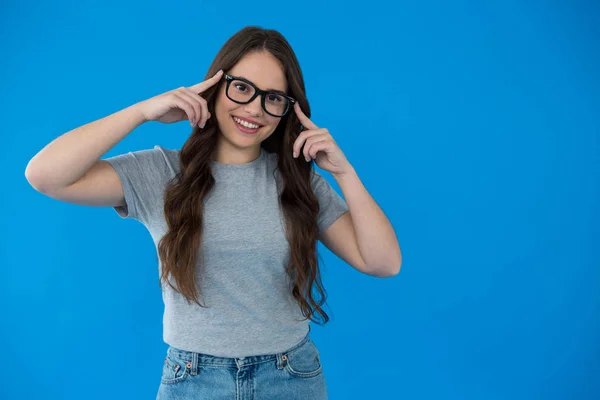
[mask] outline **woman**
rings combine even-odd
[[[157,397],[161,399],[228,398],[287,399],[327,399],[327,389],[318,350],[310,338],[309,322],[317,313],[327,322],[329,318],[321,308],[326,296],[319,274],[316,243],[318,239],[341,258],[363,273],[383,277],[398,274],[401,262],[401,251],[390,223],[362,185],[358,176],[328,131],[312,123],[300,66],[287,40],[276,31],[247,26],[226,41],[210,67],[205,81],[158,95],[65,134],[51,142],[30,161],[25,175],[37,190],[59,200],[81,204],[113,206],[120,217],[138,220],[148,228],[157,248],[164,305],[164,341],[169,345]],[[189,119],[194,131],[179,151],[158,146],[101,160],[99,158],[143,122],[152,121],[171,123]],[[313,167],[312,160],[335,177],[348,201],[343,200]],[[319,298],[313,298],[312,285],[316,285]]]

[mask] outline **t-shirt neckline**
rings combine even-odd
[[[214,160],[211,160],[211,164],[213,168],[222,169],[237,169],[235,170],[244,169],[248,169],[252,168],[256,165],[261,162],[265,155],[266,150],[261,146],[260,151],[259,157],[254,160],[247,163],[239,164],[227,164],[218,162]]]

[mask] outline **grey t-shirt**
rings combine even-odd
[[[163,338],[165,343],[179,349],[223,357],[242,357],[283,352],[299,342],[307,334],[309,321],[305,319],[289,290],[284,269],[289,260],[289,245],[284,233],[283,216],[278,203],[279,190],[275,180],[281,180],[277,164],[278,155],[261,148],[260,157],[250,163],[234,165],[210,161],[216,184],[204,201],[204,232],[199,251],[203,253],[203,257],[198,257],[198,263],[203,262],[204,277],[200,278],[196,275],[197,283],[202,281],[200,303],[210,308],[202,308],[192,301],[189,305],[184,297],[167,285],[163,285],[164,314],[163,319]],[[120,217],[138,220],[147,228],[156,246],[167,230],[163,207],[165,186],[179,171],[179,150],[170,150],[157,145],[152,149],[136,151],[105,159],[114,167],[122,183],[126,205],[114,208]],[[346,202],[317,171],[313,170],[311,183],[320,205],[318,224],[320,234],[348,209]]]

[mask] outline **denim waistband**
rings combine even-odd
[[[275,360],[277,361],[277,367],[282,369],[285,364],[287,354],[292,352],[299,348],[310,340],[310,334],[311,328],[309,324],[309,330],[302,340],[290,348],[280,353],[241,357],[237,358],[221,357],[184,350],[169,346],[167,355],[186,363],[186,367],[191,370],[193,376],[197,370],[198,364],[222,367],[233,367],[240,368],[244,366]]]

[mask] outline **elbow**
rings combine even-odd
[[[28,164],[25,170],[25,177],[30,186],[39,191],[40,191],[40,186],[37,182],[38,178],[36,178],[36,174],[29,164]]]
[[[371,269],[371,271],[370,275],[380,278],[387,278],[392,277],[398,275],[401,269],[401,259],[400,262],[396,263],[393,264],[388,266],[376,268]]]
[[[25,177],[30,186],[34,188],[37,191],[41,193],[46,193],[46,189],[42,183],[42,177],[38,171],[33,169],[28,165],[25,171]]]
[[[397,254],[392,262],[386,263],[386,265],[376,269],[378,271],[376,276],[384,278],[392,277],[398,275],[401,269],[402,259],[402,254],[399,249]]]
[[[30,186],[40,193],[47,195],[54,186],[49,185],[48,183],[51,177],[49,169],[34,165],[33,160],[28,163],[24,174],[26,179]]]
[[[393,266],[393,270],[392,268],[389,273],[386,277],[392,277],[398,275],[401,269],[401,262],[398,263]]]

